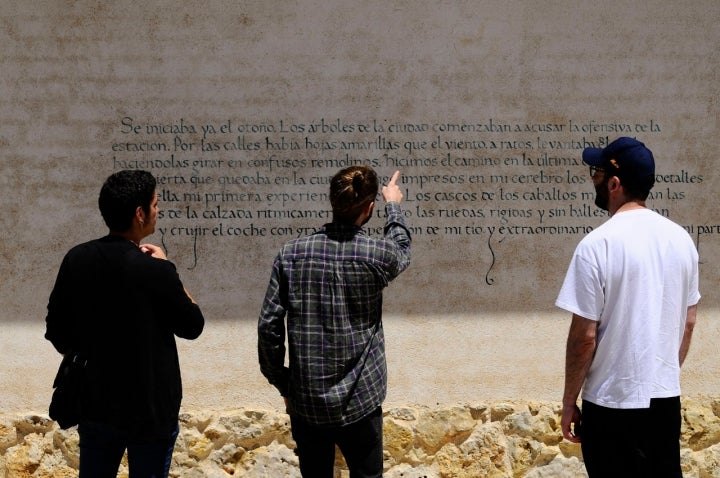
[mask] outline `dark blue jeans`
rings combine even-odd
[[[350,478],[381,478],[383,469],[382,414],[382,410],[379,406],[374,412],[357,422],[342,427],[321,427],[309,424],[291,416],[291,431],[297,446],[296,452],[299,458],[301,474],[305,478],[332,478],[334,474],[335,446],[338,446],[344,457],[350,472]]]
[[[109,425],[92,422],[84,422],[79,425],[78,430],[80,438],[80,463],[79,478],[115,478],[124,453],[127,448],[128,455],[129,478],[167,478],[175,443],[179,430],[178,426],[169,438],[152,441],[137,440]]]
[[[583,400],[582,409],[582,417],[581,446],[586,469],[590,478],[682,478],[680,459],[681,406],[679,397],[652,399],[649,409],[613,409],[600,406]]]

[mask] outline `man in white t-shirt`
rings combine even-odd
[[[654,184],[655,164],[652,152],[636,139],[621,136],[604,148],[585,148],[582,156],[590,171],[596,192],[595,204],[610,213],[610,219],[587,235],[577,246],[556,302],[557,306],[573,314],[567,341],[565,383],[563,399],[562,429],[565,439],[581,443],[585,465],[590,477],[682,477],[680,465],[680,368],[688,352],[700,296],[698,285],[698,253],[693,241],[683,228],[646,207],[645,202]],[[582,388],[582,412],[576,403]]]

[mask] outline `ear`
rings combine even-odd
[[[367,222],[372,216],[374,206],[375,202],[372,201],[363,207],[354,224],[361,226]]]
[[[138,206],[136,209],[135,214],[135,219],[137,219],[138,223],[142,225],[145,221],[146,215],[142,207]]]
[[[371,216],[374,207],[375,203],[376,202],[372,201],[364,208],[363,213],[369,216],[370,214]]]
[[[609,179],[608,184],[608,188],[610,192],[612,192],[620,188],[622,184],[620,180],[617,176],[613,176]]]

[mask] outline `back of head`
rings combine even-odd
[[[333,177],[330,186],[330,199],[333,211],[333,220],[337,222],[353,223],[368,204],[376,199],[379,188],[377,175],[373,169],[367,166],[351,166],[341,170]]]
[[[106,224],[111,231],[125,232],[130,228],[138,205],[148,214],[155,193],[156,181],[153,175],[147,171],[137,170],[123,170],[113,174],[107,178],[101,189],[98,202],[101,214]]]
[[[617,176],[620,180],[627,195],[631,198],[645,200],[654,185],[655,179],[655,165],[653,153],[641,142],[634,138],[626,137],[620,137],[613,141],[604,148],[586,148],[582,153],[583,161],[588,165],[602,168],[608,176]]]

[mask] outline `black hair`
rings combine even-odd
[[[151,173],[141,170],[123,170],[108,176],[101,189],[98,202],[101,214],[106,224],[111,231],[123,232],[129,230],[138,205],[147,214],[149,214],[156,187],[156,180]]]

